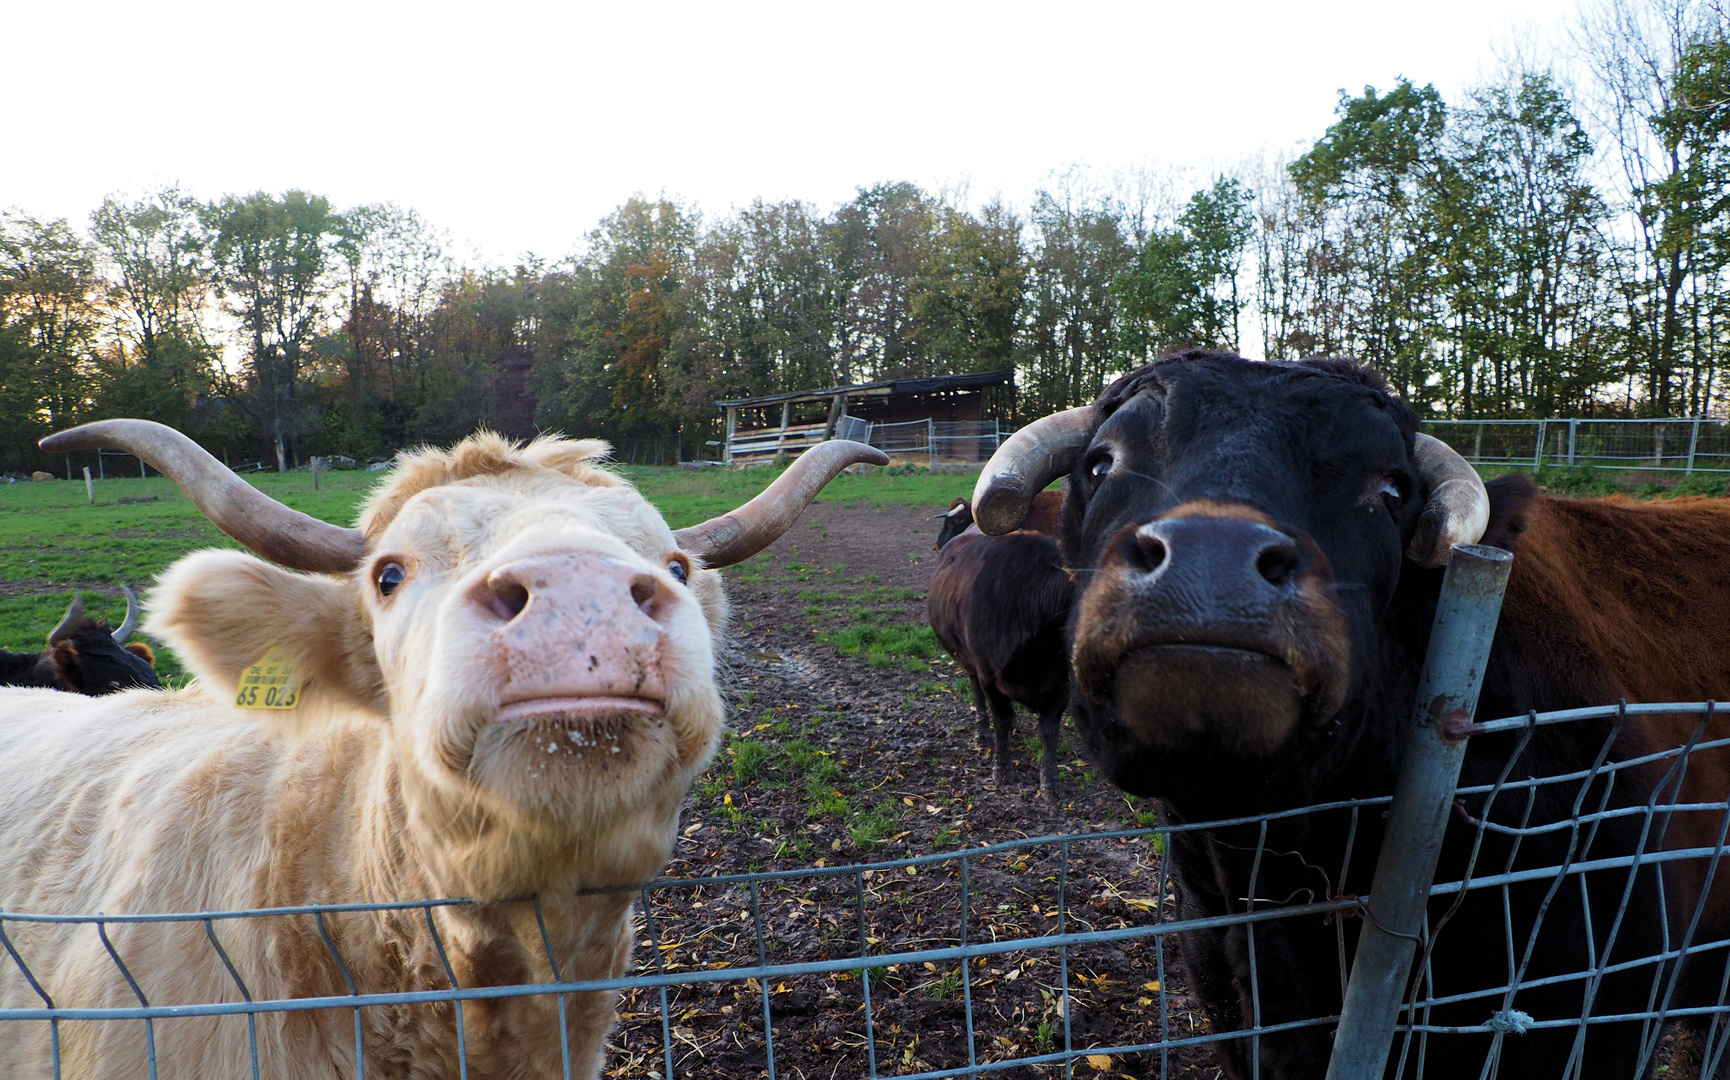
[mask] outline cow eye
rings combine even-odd
[[[688,575],[688,570],[683,560],[676,558],[669,561],[667,568],[668,573],[677,581],[682,584],[687,583]]]
[[[1396,482],[1391,478],[1384,478],[1378,488],[1378,493],[1391,513],[1396,512],[1400,504],[1402,497],[1400,490]]]
[[[1113,463],[1112,458],[1108,455],[1103,455],[1094,461],[1089,471],[1091,476],[1095,479],[1101,479],[1108,475],[1111,470]]]
[[[407,579],[406,569],[399,563],[389,561],[379,568],[376,575],[376,583],[381,596],[388,596]]]

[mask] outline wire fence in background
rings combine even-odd
[[[912,458],[923,457],[929,468],[941,464],[982,464],[989,459],[1009,432],[1003,431],[997,421],[937,421],[930,419],[887,424],[872,424],[868,434],[869,443],[893,457]]]
[[[1730,420],[1704,418],[1700,419],[1607,420],[1576,419],[1424,421],[1423,430],[1453,447],[1473,464],[1525,467],[1556,467],[1677,472],[1730,472]]]

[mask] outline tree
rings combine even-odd
[[[1584,11],[1577,45],[1595,75],[1600,123],[1609,130],[1621,167],[1622,207],[1632,220],[1635,235],[1626,288],[1628,326],[1640,356],[1645,411],[1666,416],[1680,406],[1691,412],[1701,412],[1710,400],[1725,289],[1705,218],[1722,218],[1723,204],[1712,196],[1715,153],[1723,138],[1717,103],[1725,97],[1719,56],[1729,20],[1720,3],[1695,0],[1602,0]]]
[[[1196,192],[1171,228],[1151,228],[1141,245],[1133,265],[1114,280],[1113,290],[1118,316],[1118,349],[1133,363],[1145,362],[1167,348],[1184,344],[1237,349],[1239,330],[1238,319],[1244,305],[1239,293],[1238,277],[1244,252],[1253,235],[1256,220],[1249,210],[1254,195],[1234,178],[1220,176],[1210,188]]]
[[[208,256],[210,238],[196,200],[170,185],[127,205],[110,196],[91,217],[93,239],[110,267],[111,277],[106,291],[118,341],[106,354],[107,377],[100,413],[153,419],[187,431],[197,426],[194,407],[212,391],[222,374],[217,352],[205,335],[202,317],[215,283]]]
[[[325,198],[293,190],[279,197],[260,192],[245,197],[230,196],[204,209],[205,224],[214,235],[212,250],[219,287],[231,313],[239,320],[247,343],[248,391],[255,412],[266,425],[280,471],[287,469],[287,440],[298,436],[309,418],[303,414],[302,375],[318,358],[312,346],[330,320],[338,247],[345,238],[344,222]]]
[[[1560,411],[1589,412],[1591,394],[1615,375],[1614,351],[1602,320],[1615,298],[1600,286],[1607,257],[1599,230],[1605,210],[1587,177],[1593,149],[1568,100],[1550,75],[1528,72],[1477,92],[1469,106],[1457,113],[1448,153],[1453,166],[1428,208],[1440,245],[1436,271],[1450,311],[1445,339],[1452,351],[1441,375],[1450,405],[1466,416],[1558,415]]]
[[[1446,105],[1433,86],[1418,87],[1403,79],[1384,96],[1368,86],[1360,98],[1342,94],[1336,121],[1314,147],[1289,167],[1296,188],[1317,212],[1314,219],[1327,226],[1313,271],[1337,274],[1343,344],[1348,351],[1380,368],[1400,394],[1419,407],[1437,395],[1431,380],[1438,313],[1434,273],[1437,244],[1429,208],[1450,171],[1442,145],[1447,119]]]
[[[1028,377],[1024,382],[1017,409],[1033,417],[1089,401],[1099,393],[1108,377],[1123,366],[1114,349],[1116,314],[1111,285],[1129,266],[1135,252],[1123,227],[1121,207],[1110,197],[1090,195],[1071,177],[1063,177],[1053,189],[1038,192],[1031,215],[1036,241],[1029,274]]]
[[[45,222],[16,211],[0,212],[0,410],[0,425],[9,458],[17,462],[35,457],[34,442],[44,434],[79,423],[89,410],[100,379],[96,353],[104,289],[96,270],[94,253],[63,220]]]
[[[986,206],[977,217],[945,204],[937,208],[927,261],[911,282],[909,305],[917,348],[931,373],[979,372],[1012,368],[1019,355],[1019,334],[1028,270],[1027,259],[1021,243],[1021,222],[1011,210],[998,201]]]

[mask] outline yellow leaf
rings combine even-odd
[[[729,807],[733,805],[733,798],[730,792],[724,795],[724,805]]]
[[[1090,1066],[1097,1071],[1106,1072],[1111,1068],[1111,1058],[1107,1055],[1095,1054],[1093,1055],[1087,1055],[1085,1059]]]
[[[1144,983],[1144,989],[1155,992],[1161,991],[1161,983],[1156,980]]]

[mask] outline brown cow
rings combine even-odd
[[[1124,790],[1160,799],[1168,820],[1195,824],[1388,794],[1408,732],[1449,546],[1483,540],[1516,554],[1479,704],[1480,719],[1603,704],[1730,698],[1730,502],[1573,500],[1540,494],[1521,476],[1483,484],[1459,455],[1418,431],[1418,420],[1374,371],[1337,358],[1275,364],[1193,349],[1120,378],[1094,404],[1032,423],[1005,443],[981,477],[973,508],[987,532],[1016,529],[1032,493],[1067,474],[1061,545],[1080,585],[1072,622],[1073,716],[1091,757]],[[1534,879],[1432,902],[1431,927],[1450,920],[1426,966],[1429,1032],[1415,1055],[1430,1077],[1479,1076],[1490,1053],[1501,1077],[1632,1077],[1651,1070],[1649,1031],[1634,1016],[1665,1002],[1672,1013],[1721,1003],[1727,963],[1722,945],[1694,954],[1680,970],[1662,955],[1691,932],[1694,945],[1730,939],[1730,858],[1707,892],[1708,857],[1584,872],[1550,894],[1555,866],[1646,851],[1716,846],[1730,795],[1730,750],[1702,750],[1667,787],[1675,759],[1642,763],[1641,756],[1685,746],[1697,718],[1631,718],[1618,738],[1608,720],[1539,726],[1533,734],[1473,735],[1460,783],[1491,788],[1506,773],[1509,790],[1465,796],[1447,826],[1438,879],[1531,869]],[[1324,1075],[1358,922],[1301,913],[1249,926],[1234,921],[1179,935],[1190,978],[1219,1032],[1278,1025],[1279,1031],[1217,1043],[1227,1077],[1316,1080]],[[1366,894],[1382,817],[1334,811],[1278,815],[1264,824],[1174,833],[1170,855],[1184,917],[1211,919],[1296,901]],[[1711,808],[1646,818],[1645,806],[1680,799]],[[1516,1010],[1540,1022],[1526,1033],[1501,1035]],[[1582,790],[1602,752],[1609,769]],[[1730,720],[1718,720],[1706,738],[1730,736]]]

